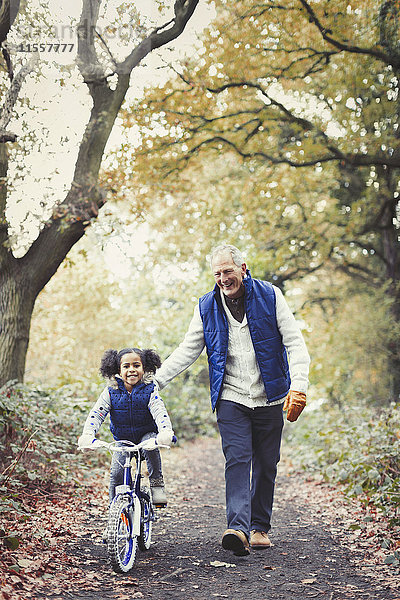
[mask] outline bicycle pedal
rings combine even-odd
[[[167,507],[167,503],[166,502],[164,503],[160,503],[154,504],[152,505],[156,508],[165,508]]]

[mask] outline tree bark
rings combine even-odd
[[[0,45],[4,42],[13,23],[17,15],[19,10],[20,0],[0,0]]]
[[[398,173],[387,170],[385,174],[386,184],[386,196],[385,210],[383,211],[381,224],[383,255],[385,259],[387,267],[387,281],[389,281],[388,292],[391,302],[391,316],[392,322],[395,326],[400,324],[400,247],[398,234],[398,230],[396,226],[398,202],[395,193],[397,189]],[[393,336],[388,345],[389,353],[390,393],[390,399],[396,402],[400,402],[400,341],[398,337]]]
[[[25,360],[28,347],[31,316],[34,304],[29,281],[23,280],[13,268],[3,274],[0,289],[0,312],[1,316],[0,329],[0,381],[4,383],[10,380],[23,381],[25,365]]]

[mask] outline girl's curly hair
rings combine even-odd
[[[135,353],[140,357],[145,373],[155,373],[157,368],[161,366],[161,357],[152,349],[126,348],[119,351],[114,349],[110,349],[105,351],[101,360],[100,371],[101,375],[106,378],[110,378],[120,372],[121,361],[123,356],[129,353]]]

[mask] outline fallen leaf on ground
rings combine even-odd
[[[218,561],[214,561],[210,562],[210,565],[214,567],[237,567],[235,566],[237,565],[224,562]]]

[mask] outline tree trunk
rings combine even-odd
[[[399,402],[400,400],[400,337],[396,334],[400,329],[400,282],[398,278],[389,287],[388,292],[390,296],[392,303],[390,314],[391,320],[395,333],[388,342],[388,348],[389,352],[388,363],[390,387],[390,401]]]
[[[31,317],[34,305],[35,293],[32,289],[30,279],[27,275],[26,270],[22,268],[21,260],[14,257],[9,246],[8,233],[8,226],[5,216],[7,193],[8,152],[5,144],[0,144],[0,293],[0,385],[14,379],[22,381],[25,368],[25,362],[28,345]]]
[[[381,221],[378,228],[381,230],[382,248],[382,253],[385,261],[386,269],[386,278],[389,283],[387,290],[392,303],[391,306],[390,316],[395,332],[400,329],[400,245],[398,235],[398,230],[395,224],[396,223],[398,203],[396,194],[398,178],[398,170],[392,171],[390,168],[385,170],[381,169],[380,174],[381,189],[383,193],[383,209],[381,215]],[[397,402],[400,400],[400,341],[397,335],[388,340],[388,349],[389,353],[388,362],[388,366],[390,377],[390,400]]]
[[[0,312],[1,316],[0,329],[0,381],[2,385],[9,380],[15,380],[22,381],[25,369],[26,354],[28,348],[30,325],[34,302],[29,286],[29,282],[23,280],[12,270],[5,275],[3,271],[0,289]]]
[[[396,402],[400,402],[400,341],[398,337],[389,345],[389,349],[391,352],[389,358],[390,384],[390,400]],[[392,311],[393,319],[396,324],[400,324],[400,311],[399,309],[400,301],[398,289]]]

